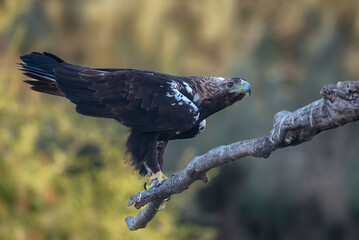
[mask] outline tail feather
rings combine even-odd
[[[52,72],[52,68],[46,68],[53,65],[57,65],[63,63],[64,63],[64,61],[56,56],[52,54],[45,52],[41,53],[43,54],[36,52],[32,52],[32,53],[21,56],[20,58],[23,62],[29,66],[33,67],[37,67],[43,65],[48,66],[45,68],[43,68],[41,69],[50,73]]]
[[[58,88],[58,85],[54,77],[54,68],[61,66],[65,62],[61,59],[51,54],[46,52],[42,53],[32,52],[32,53],[19,57],[24,63],[18,63],[19,68],[23,73],[25,75],[33,79],[34,80],[26,80],[23,82],[30,84],[32,90],[44,93],[60,96],[65,96],[63,92]]]
[[[56,82],[56,81],[53,76],[50,75],[48,76],[44,74],[41,74],[36,72],[23,70],[24,72],[23,74],[31,78],[35,79],[39,81],[47,82],[48,81],[52,82]]]
[[[21,67],[20,70],[24,71],[39,72],[43,73],[45,75],[52,76],[52,75],[41,69],[27,65],[23,63],[16,63]]]
[[[100,99],[93,96],[96,91],[89,88],[91,81],[82,80],[79,73],[86,68],[65,63],[63,60],[49,53],[39,53],[35,52],[19,57],[24,63],[18,63],[19,68],[25,75],[32,79],[23,81],[30,85],[32,90],[48,94],[66,97],[68,99],[73,103],[76,104],[76,111],[81,114],[94,117],[114,118],[114,114],[111,112],[111,108],[107,108],[105,104],[101,103]]]

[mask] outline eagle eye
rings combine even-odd
[[[228,88],[232,88],[234,84],[233,82],[228,82],[227,85]]]

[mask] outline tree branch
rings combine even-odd
[[[347,123],[359,120],[359,81],[352,82],[338,82],[336,86],[331,84],[324,86],[320,92],[323,98],[299,109],[292,113],[287,111],[282,111],[277,113],[274,118],[273,128],[270,133],[263,137],[234,143],[229,145],[216,147],[205,154],[196,157],[190,162],[186,168],[176,173],[170,178],[164,181],[160,186],[154,187],[130,197],[129,206],[133,206],[138,209],[146,204],[146,207],[135,217],[130,217],[126,218],[126,222],[130,230],[135,230],[146,227],[147,223],[153,219],[161,202],[172,195],[180,193],[189,188],[191,184],[198,180],[208,182],[208,178],[206,172],[213,168],[226,164],[247,156],[251,156],[261,158],[268,158],[270,154],[279,149],[300,144],[307,141],[311,140],[314,136],[323,131],[339,127]]]

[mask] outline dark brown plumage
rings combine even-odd
[[[162,171],[163,155],[168,140],[191,138],[200,133],[205,128],[205,119],[216,112],[242,99],[246,93],[250,93],[250,86],[244,79],[238,78],[194,77],[180,77],[149,71],[144,71],[132,69],[94,69],[72,65],[49,53],[38,53],[34,52],[20,57],[23,63],[18,63],[24,74],[32,79],[24,81],[31,85],[33,90],[67,98],[76,105],[76,111],[84,115],[96,117],[113,118],[131,130],[126,146],[127,152],[131,157],[131,165],[143,175],[153,175]]]

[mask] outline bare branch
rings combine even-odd
[[[127,217],[125,220],[129,229],[129,230],[133,231],[141,228],[145,228],[149,222],[153,219],[157,212],[163,200],[159,199],[160,200],[154,200],[148,203],[144,209],[135,217],[130,217],[132,216]]]
[[[198,180],[207,182],[208,178],[205,173],[213,168],[226,164],[247,156],[251,156],[261,158],[267,158],[275,151],[282,148],[297,145],[310,140],[316,135],[323,131],[339,127],[347,123],[359,120],[359,81],[352,82],[338,82],[336,86],[331,84],[324,86],[320,92],[323,98],[299,109],[292,113],[287,111],[282,111],[277,113],[274,118],[273,128],[270,133],[263,137],[234,143],[229,145],[216,147],[205,154],[194,158],[185,169],[175,173],[172,177],[166,180],[159,187],[153,187],[146,191],[141,192],[131,197],[128,206],[133,206],[138,209],[147,204],[146,208],[139,213],[136,217],[129,217],[125,219],[130,230],[136,230],[140,228],[144,228],[148,222],[152,220],[156,213],[160,202],[172,195],[180,193],[189,188],[191,184]]]

